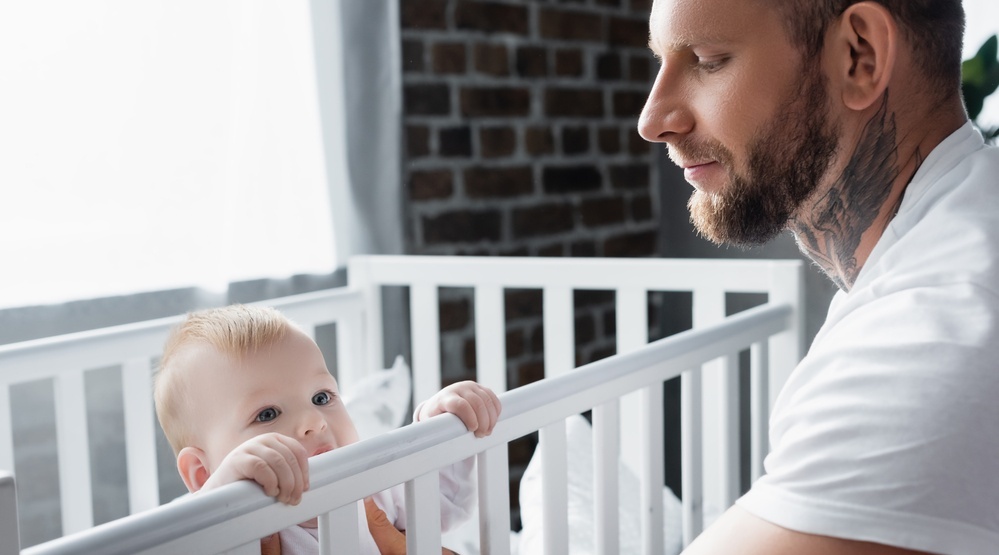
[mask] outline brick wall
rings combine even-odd
[[[584,0],[568,1],[400,0],[404,107],[406,252],[419,254],[526,256],[649,256],[659,253],[656,177],[651,147],[636,132],[637,119],[655,74],[655,64],[647,48],[647,22],[651,0]],[[511,388],[543,377],[540,291],[506,291],[507,354]],[[441,290],[442,361],[447,382],[475,377],[473,310],[469,289]],[[575,295],[577,360],[580,365],[615,353],[613,293],[581,291]],[[516,502],[516,468],[528,461],[534,445],[529,440],[511,446],[512,498]]]

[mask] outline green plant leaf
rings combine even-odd
[[[991,35],[979,49],[975,56],[962,62],[962,93],[969,116],[973,121],[977,118],[983,108],[985,99],[999,88],[999,38],[995,35]]]

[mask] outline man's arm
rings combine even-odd
[[[861,542],[797,532],[775,525],[752,514],[738,506],[733,506],[716,522],[706,530],[684,551],[682,555],[729,555],[735,553],[744,555],[931,555],[926,553],[867,542]]]

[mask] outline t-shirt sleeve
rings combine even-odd
[[[999,335],[995,319],[997,300],[992,292],[972,284],[959,284],[902,290],[856,306],[820,335],[779,396],[771,420],[772,450],[765,463],[766,473],[738,503],[753,514],[782,527],[802,532],[878,543],[943,554],[992,553],[999,544],[999,464]]]

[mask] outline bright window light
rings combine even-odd
[[[999,35],[999,3],[995,0],[963,0],[966,16],[966,28],[962,60],[973,57],[988,37],[994,34]],[[983,127],[990,127],[999,126],[999,91],[986,99],[983,109],[977,120]]]
[[[308,2],[161,0],[48,0],[0,4],[0,234],[0,308],[195,286],[219,290],[232,281],[307,273],[328,274],[337,266],[322,143]]]

